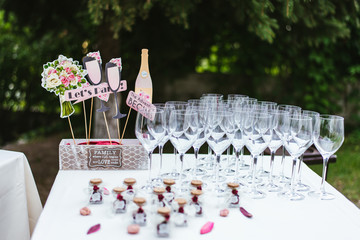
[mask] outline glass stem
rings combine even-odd
[[[295,177],[296,167],[297,159],[295,158],[293,159],[292,168],[291,183],[290,188],[291,186],[291,194],[294,194],[295,192]]]
[[[163,149],[164,145],[159,145],[160,162],[160,166],[158,174],[159,178],[160,177],[162,172],[163,155]]]
[[[174,149],[174,160],[173,173],[176,173],[177,171],[177,166],[176,168],[177,160],[177,151],[175,147]]]
[[[259,156],[255,155],[253,157],[252,176],[252,183],[251,188],[253,192],[256,188],[256,184],[255,182],[256,176],[256,168],[258,157]]]
[[[217,154],[216,156],[215,171],[215,182],[216,188],[218,188],[219,178],[219,169],[221,154]]]
[[[299,158],[299,163],[297,175],[297,184],[301,184],[301,178],[302,166],[303,160],[303,156],[302,154]]]
[[[235,178],[239,177],[238,176],[239,170],[239,165],[240,151],[235,149],[236,160],[235,161]]]
[[[325,188],[325,184],[327,172],[329,157],[324,157],[323,160],[323,171],[322,176],[321,187],[320,189],[321,193],[326,193]]]
[[[194,148],[195,162],[195,167],[194,165],[192,176],[193,174],[193,179],[196,179],[197,174],[198,162],[198,158],[199,148]]]
[[[263,167],[264,163],[263,165],[264,157],[264,152],[262,152],[261,155],[261,162],[259,167],[259,171],[263,172],[261,171],[263,171]]]
[[[149,175],[148,180],[149,184],[151,183],[152,169],[152,152],[149,152],[148,154],[149,160],[148,164],[149,170]]]
[[[285,165],[285,161],[284,163],[285,157],[285,148],[286,147],[282,146],[282,158],[281,163],[282,169],[281,167],[280,177],[285,177],[284,173]]]
[[[181,169],[179,178],[180,180],[180,187],[181,189],[183,179],[182,178],[183,167],[184,153],[180,153],[180,155]]]
[[[273,171],[274,161],[275,155],[275,151],[271,151],[271,155],[270,168],[269,178],[268,180],[271,185],[273,182]]]
[[[244,151],[244,147],[242,147],[241,150],[240,164],[240,168],[241,167],[245,166],[244,159],[243,160]]]
[[[208,145],[208,160],[210,160],[211,162],[212,156],[212,151],[210,147]]]
[[[227,149],[227,168],[231,167],[230,166],[230,145]]]

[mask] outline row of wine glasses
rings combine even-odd
[[[155,119],[151,120],[144,117],[139,112],[136,121],[136,136],[147,151],[149,156],[149,178],[147,184],[144,188],[150,192],[155,183],[160,183],[163,177],[179,179],[178,184],[180,192],[187,192],[185,185],[189,183],[183,179],[188,175],[192,179],[200,178],[215,186],[213,190],[220,196],[224,191],[224,187],[220,183],[225,181],[229,175],[232,181],[240,184],[248,195],[253,198],[264,198],[267,192],[279,192],[278,196],[294,200],[300,200],[305,197],[299,191],[308,191],[309,187],[301,182],[301,163],[304,152],[314,143],[317,148],[324,158],[324,173],[320,192],[311,191],[308,195],[324,199],[330,199],[334,197],[325,191],[324,185],[328,158],[339,149],[344,139],[344,119],[338,116],[330,115],[321,115],[315,112],[302,110],[300,107],[288,105],[278,105],[272,102],[258,101],[243,95],[229,95],[226,102],[220,94],[205,94],[199,99],[194,99],[187,102],[168,102],[164,104],[156,104]],[[151,179],[151,158],[153,150],[159,145],[160,162],[162,166],[162,154],[164,145],[169,139],[175,149],[174,170],[168,173],[161,173],[161,166],[156,178]],[[284,165],[285,153],[282,158],[280,175],[276,177],[273,173],[275,153],[281,146],[290,154],[292,161],[291,182],[284,174]],[[265,172],[261,166],[257,171],[258,161],[267,147],[271,151],[270,172]],[[192,147],[194,148],[195,156],[194,168],[183,170],[185,153]],[[234,149],[235,155],[233,167],[230,160],[231,156],[228,153],[226,168],[220,169],[222,155],[231,145]],[[208,158],[203,159],[204,164],[199,164],[198,154],[201,146],[207,143],[210,148]],[[243,154],[244,146],[249,150],[252,160],[250,170],[243,160]],[[176,169],[177,152],[179,156],[181,168],[179,173]],[[249,169],[248,174],[240,175],[241,171]],[[263,181],[262,176],[268,180],[260,184]],[[213,150],[215,158],[211,157]]]

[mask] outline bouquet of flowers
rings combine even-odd
[[[59,55],[58,59],[43,65],[42,80],[42,85],[47,91],[51,92],[55,92],[56,95],[59,96],[61,108],[61,112],[60,117],[64,118],[72,115],[75,111],[70,101],[65,101],[65,97],[64,95],[65,91],[82,87],[88,85],[88,84],[85,78],[87,71],[80,66],[78,61],[74,61],[72,58],[68,58],[62,55]]]

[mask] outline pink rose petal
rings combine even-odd
[[[104,193],[105,195],[109,195],[110,193],[110,191],[106,188],[104,186]]]
[[[209,222],[211,221],[207,222],[202,228],[201,227],[200,234],[204,234],[208,233],[213,229],[214,223],[215,222]]]
[[[99,224],[97,224],[93,226],[88,230],[87,234],[91,234],[96,232],[100,230],[101,225]]]
[[[229,213],[229,210],[227,209],[222,209],[220,212],[220,216],[225,217],[227,217]]]
[[[252,218],[254,216],[252,214],[248,212],[242,207],[240,207],[240,212],[245,216],[249,218]]]

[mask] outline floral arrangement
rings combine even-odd
[[[122,69],[122,65],[121,58],[112,58],[110,61],[110,62],[115,64],[116,66],[120,68],[120,72]]]
[[[86,55],[89,57],[92,57],[96,59],[98,61],[99,61],[100,64],[102,64],[102,61],[101,56],[99,51],[95,51],[97,52],[90,52]]]
[[[56,95],[59,96],[61,107],[61,112],[60,117],[63,118],[67,117],[73,114],[75,110],[70,102],[65,100],[64,94],[66,90],[69,90],[83,87],[88,85],[85,76],[88,72],[82,68],[78,61],[74,61],[72,58],[68,58],[62,55],[59,55],[58,59],[43,65],[42,80],[42,85],[47,91],[51,92],[55,92]]]

